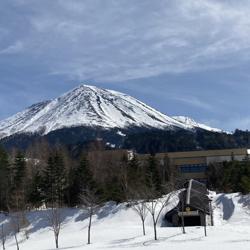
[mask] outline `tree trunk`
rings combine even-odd
[[[5,238],[4,225],[2,225],[1,229],[2,233],[1,231],[2,235],[2,246],[3,250],[5,250]]]
[[[210,212],[211,226],[214,226],[213,211],[212,205],[210,200],[209,204]]]
[[[91,231],[92,217],[92,213],[91,211],[89,219],[88,232],[88,244],[90,244],[90,238],[91,234],[90,236]]]
[[[157,229],[156,228],[157,224],[154,214],[153,216],[153,220],[154,232],[154,237],[156,241],[157,239]]]
[[[156,223],[154,221],[154,235],[156,241],[157,239],[157,234]]]
[[[144,237],[146,235],[145,228],[145,221],[142,219],[143,233]]]
[[[15,231],[14,235],[16,244],[17,250],[19,250],[19,246],[16,233]]]
[[[3,240],[2,242],[2,246],[3,250],[5,250],[5,244]]]
[[[204,230],[205,238],[207,236],[206,223],[206,213],[204,213]]]
[[[5,240],[3,238],[2,242],[2,246],[3,250],[5,250]]]
[[[60,248],[59,247],[58,240],[58,235],[55,235],[55,239],[56,249]]]

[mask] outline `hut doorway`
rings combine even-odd
[[[199,216],[185,216],[184,218],[184,222],[185,226],[201,226],[201,217]]]

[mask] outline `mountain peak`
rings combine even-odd
[[[84,83],[77,86],[77,87],[69,91],[69,92],[80,91],[95,91],[93,92],[100,91],[107,91],[106,89],[99,87],[98,87],[94,85]]]
[[[212,130],[205,125],[201,126],[195,126],[199,123],[191,122],[185,118],[170,117],[161,113],[142,102],[128,95],[116,91],[99,88],[95,86],[86,84],[82,84],[72,90],[53,100],[40,103],[33,105],[25,110],[7,119],[0,122],[0,139],[7,136],[18,133],[38,133],[47,134],[53,131],[63,128],[82,126],[93,127],[97,127],[105,129],[117,128],[124,129],[132,127],[138,127],[164,129],[173,129],[178,128],[191,130],[198,127],[209,130]]]

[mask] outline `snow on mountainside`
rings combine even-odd
[[[210,131],[215,132],[224,132],[220,129],[214,128],[208,126],[204,124],[198,123],[191,118],[183,116],[172,116],[172,118],[186,125],[187,126],[193,127],[195,128],[199,128]]]
[[[53,100],[36,104],[17,114],[0,122],[0,139],[18,133],[34,133],[47,134],[52,131],[67,127],[85,126],[92,127],[112,128],[143,127],[166,129],[180,128],[185,129],[194,129],[198,126],[165,115],[159,112],[136,99],[128,95],[115,91],[98,88],[94,86],[82,85],[69,92]],[[203,125],[203,129],[212,130],[208,126]]]

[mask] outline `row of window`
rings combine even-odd
[[[181,165],[180,168],[180,172],[183,173],[201,173],[206,171],[207,169],[207,165],[203,164],[192,164],[188,165]]]

